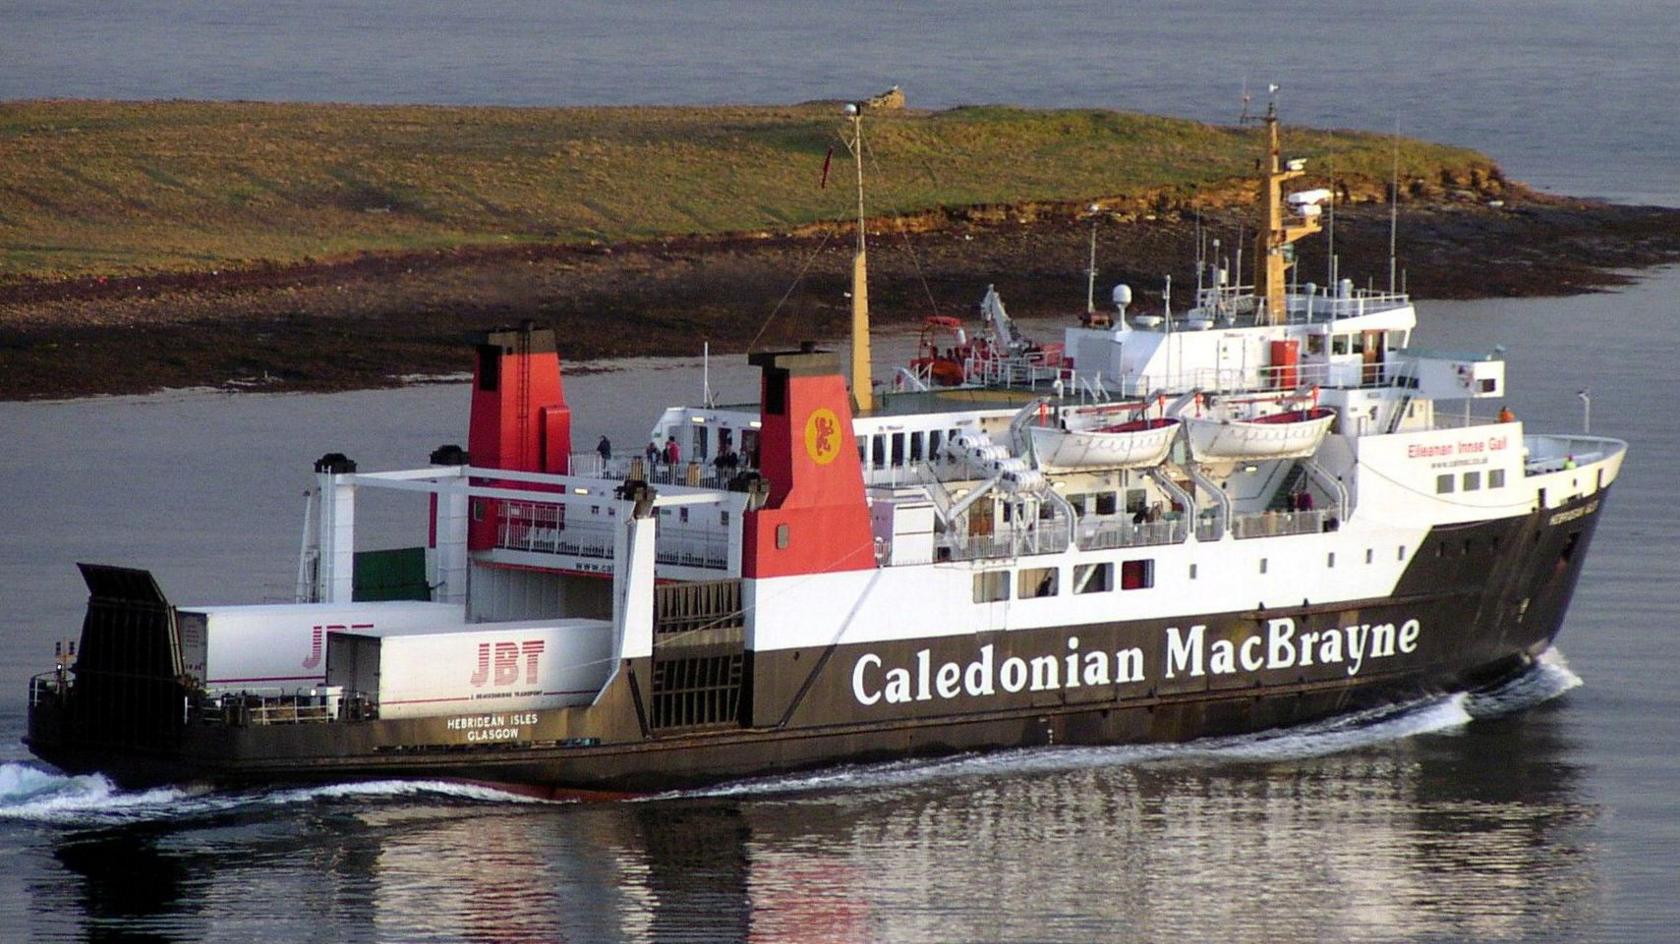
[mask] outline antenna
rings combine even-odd
[[[1195,209],[1195,222],[1196,266],[1198,273],[1198,298],[1202,289],[1202,271],[1206,263],[1204,239],[1203,235],[1201,207],[1197,205]]]
[[[1391,206],[1389,258],[1389,294],[1395,294],[1396,266],[1397,217],[1398,185],[1399,131],[1399,119],[1397,115],[1393,144],[1393,159],[1390,201]]]
[[[1093,203],[1088,206],[1091,223],[1089,254],[1089,260],[1087,272],[1088,278],[1087,305],[1086,314],[1090,315],[1094,314],[1094,283],[1097,272],[1096,265],[1096,251],[1097,229],[1100,218],[1101,205]]]
[[[1329,169],[1329,180],[1331,193],[1328,211],[1327,240],[1327,281],[1330,286],[1336,286],[1335,251],[1335,210],[1337,189],[1335,171],[1335,153],[1332,145],[1329,151],[1328,159]],[[1334,131],[1329,131],[1327,137],[1333,146]]]
[[[1238,237],[1235,247],[1235,263],[1232,283],[1233,287],[1240,286],[1242,282],[1242,261],[1245,233],[1243,220],[1239,217],[1238,224]]]
[[[1248,76],[1245,74],[1242,81],[1241,102],[1242,107],[1239,119],[1239,124],[1246,124],[1253,120],[1250,114],[1249,108],[1252,98],[1248,90]]]

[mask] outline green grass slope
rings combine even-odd
[[[523,241],[568,242],[790,228],[849,215],[853,166],[840,137],[846,124],[835,106],[676,108],[484,108],[177,102],[24,101],[0,103],[0,280],[196,270],[330,258],[362,251],[396,251]],[[1259,131],[1110,111],[969,107],[940,112],[872,112],[865,118],[871,213],[908,213],[940,207],[1209,193],[1252,175],[1260,147]],[[1387,181],[1394,143],[1388,136],[1285,129],[1285,151],[1323,171],[1333,159],[1339,177]],[[1475,152],[1405,139],[1399,155],[1404,179],[1430,182],[1498,179],[1491,160]],[[817,186],[824,155],[832,145],[835,153],[829,186]]]

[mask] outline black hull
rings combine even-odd
[[[101,772],[127,787],[193,781],[237,785],[395,778],[445,779],[506,784],[545,794],[648,792],[851,763],[1034,746],[1174,742],[1287,727],[1386,704],[1485,686],[1521,669],[1553,642],[1564,617],[1605,493],[1514,519],[1436,529],[1414,557],[1391,597],[1314,605],[1308,587],[1301,606],[1148,621],[748,654],[749,694],[737,723],[705,730],[661,730],[650,725],[650,663],[627,662],[594,706],[484,719],[487,731],[507,731],[509,740],[473,740],[480,731],[443,718],[278,725],[179,724],[151,734],[116,737],[77,719],[76,694],[31,705],[29,746],[36,755],[70,773]],[[1308,631],[1319,638],[1356,626],[1391,628],[1387,651],[1364,659],[1293,659],[1222,673],[1213,669],[1220,639],[1253,656],[1269,649],[1268,628],[1285,622],[1296,631],[1285,654],[1299,655]],[[938,666],[974,667],[986,649],[985,692],[939,690]],[[1043,660],[1054,654],[1056,674],[1006,691],[1004,662]],[[1075,684],[1062,668],[1099,655],[1111,684]],[[1172,651],[1194,625],[1202,625],[1201,672],[1192,672],[1186,648]],[[910,682],[896,702],[886,696],[889,671],[898,666]],[[1113,654],[1133,650],[1143,671],[1128,679]],[[1079,662],[1065,662],[1076,644]]]

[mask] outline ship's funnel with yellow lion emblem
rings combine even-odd
[[[748,361],[762,370],[761,402],[760,471],[770,485],[765,507],[747,513],[743,555],[743,576],[760,577],[874,568],[873,539],[846,382],[835,355],[809,347],[799,351],[754,353]]]

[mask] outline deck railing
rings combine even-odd
[[[572,514],[569,521],[561,505],[537,502],[502,501],[495,546],[502,549],[609,561],[615,558],[615,533],[611,518],[597,520]],[[658,564],[726,570],[729,565],[729,534],[721,529],[690,527],[662,519],[659,523],[654,557]]]
[[[1327,510],[1312,510],[1308,511],[1284,512],[1272,511],[1233,515],[1232,532],[1236,538],[1241,539],[1317,533],[1324,530],[1331,516]]]

